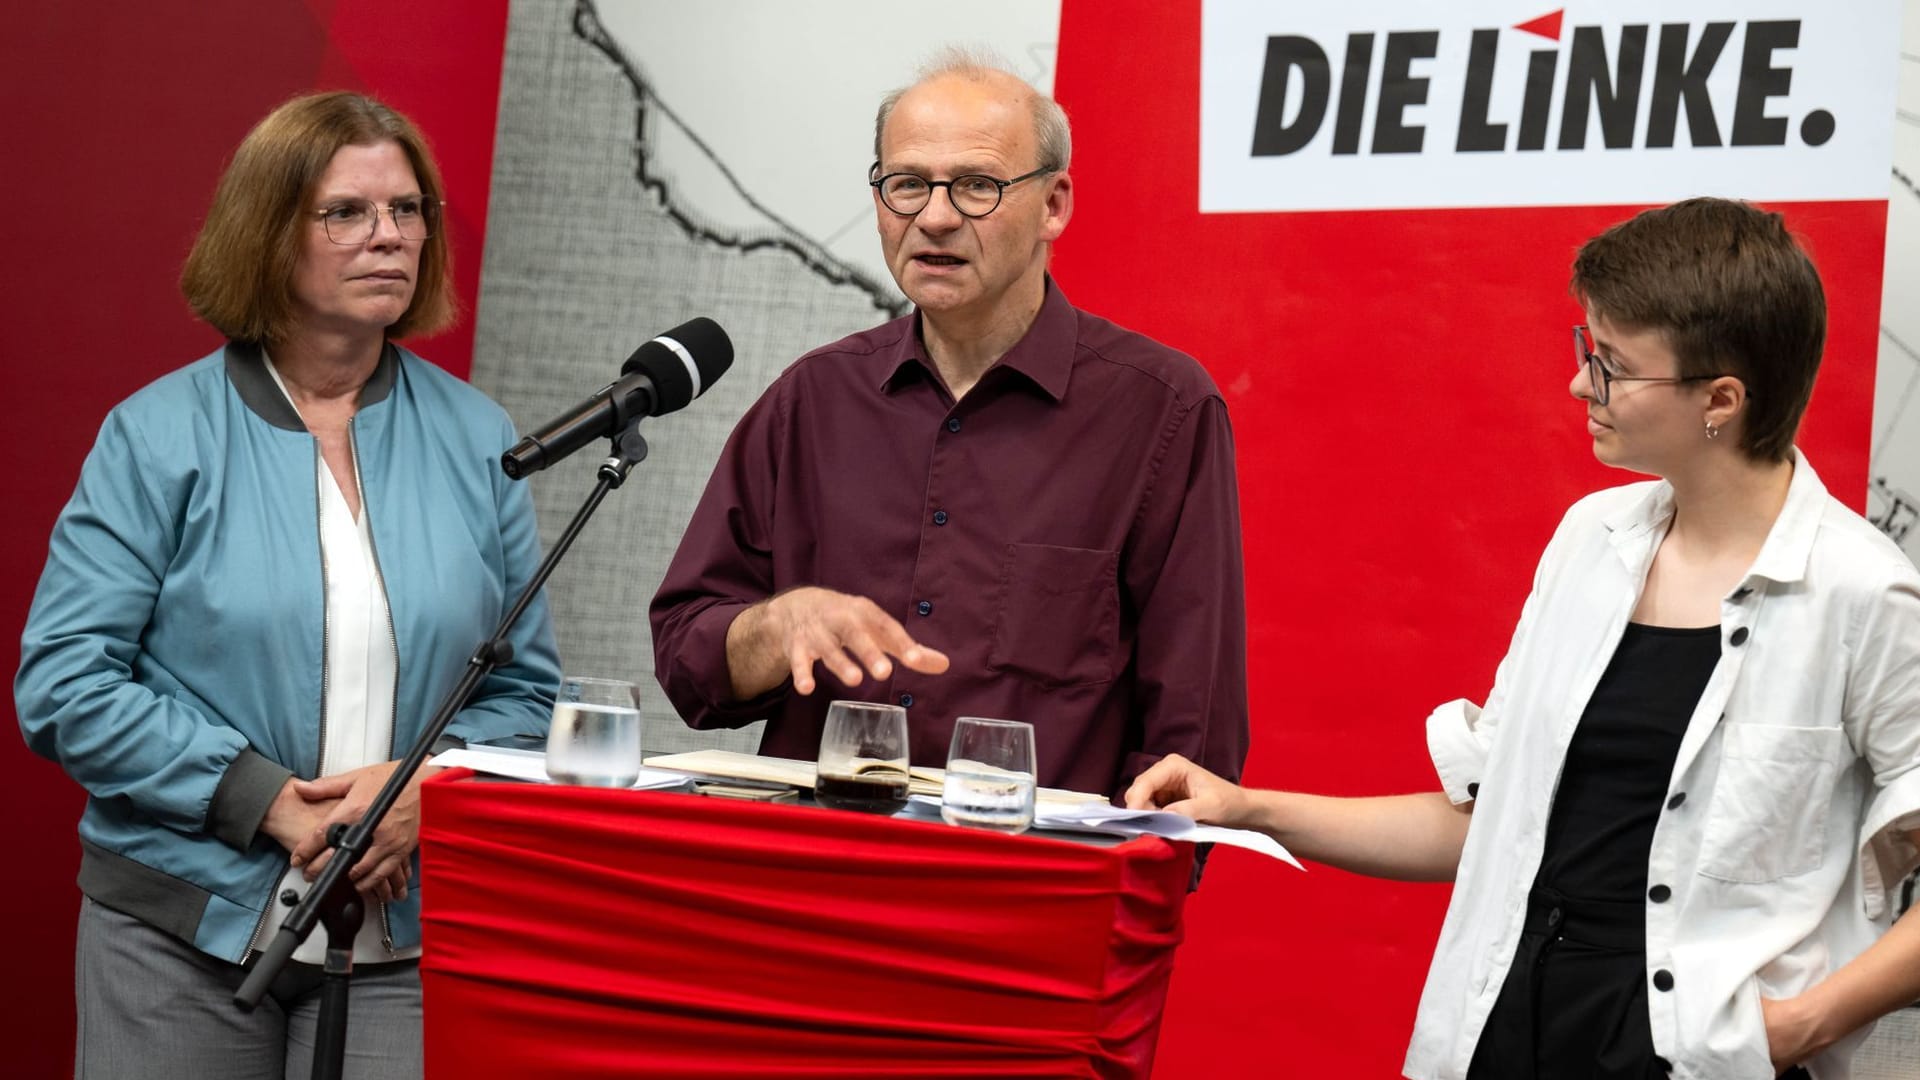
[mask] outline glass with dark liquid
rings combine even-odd
[[[833,808],[892,815],[905,807],[908,800],[908,743],[906,710],[897,706],[835,700],[829,707],[818,759],[814,794],[817,803]]]

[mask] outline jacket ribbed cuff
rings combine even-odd
[[[244,748],[232,762],[216,788],[209,806],[207,824],[208,833],[234,849],[244,851],[250,847],[271,804],[293,772],[249,748]]]

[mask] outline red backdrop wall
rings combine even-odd
[[[1246,536],[1255,738],[1250,780],[1339,794],[1431,789],[1419,722],[1435,702],[1485,694],[1542,544],[1563,508],[1581,493],[1625,478],[1593,463],[1577,408],[1564,394],[1570,370],[1566,327],[1579,317],[1563,286],[1573,247],[1634,207],[1204,216],[1196,212],[1200,2],[1114,4],[1065,0],[1056,90],[1075,118],[1078,213],[1059,252],[1057,273],[1076,302],[1195,353],[1227,393],[1238,439]],[[184,309],[174,280],[219,170],[246,128],[284,97],[313,88],[368,88],[415,117],[432,138],[448,181],[460,290],[470,309],[476,296],[507,0],[428,0],[398,7],[359,0],[210,0],[183,6],[106,0],[90,5],[27,5],[0,44],[0,99],[9,102],[0,204],[11,208],[6,355],[15,459],[0,546],[12,569],[0,581],[0,669],[10,673],[48,531],[106,409],[142,384],[218,344]],[[1372,883],[1319,867],[1307,875],[1233,851],[1220,851],[1190,909],[1157,1075],[1395,1077],[1447,888]],[[16,990],[0,1024],[11,1076],[58,1076],[70,1070],[78,789],[11,736],[0,737],[0,814],[14,831],[0,911],[15,932],[8,954]],[[1832,491],[1857,506],[1864,497],[1885,204],[1783,206],[1826,274],[1833,307],[1829,356],[1803,441]],[[471,356],[469,328],[426,344],[429,356],[464,375]]]
[[[1238,455],[1247,571],[1253,783],[1340,795],[1435,790],[1422,724],[1431,707],[1456,696],[1484,701],[1545,543],[1565,508],[1587,491],[1640,478],[1599,466],[1568,383],[1574,371],[1568,327],[1583,320],[1565,287],[1576,246],[1639,207],[1203,215],[1198,212],[1200,1],[1126,4],[1065,0],[1055,92],[1074,120],[1077,211],[1056,254],[1055,272],[1075,302],[1195,354],[1228,397]],[[1217,853],[1190,907],[1156,1077],[1269,1076],[1397,1077],[1448,886],[1384,884],[1316,866],[1307,874],[1231,849]],[[1865,498],[1886,204],[1872,202],[1777,206],[1809,246],[1827,282],[1832,326],[1819,386],[1801,441],[1831,491],[1858,510]]]

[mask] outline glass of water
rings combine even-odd
[[[956,722],[946,766],[942,800],[942,818],[949,823],[1013,833],[1023,832],[1033,824],[1035,799],[1035,755],[1033,727],[1026,722],[962,716]]]
[[[558,783],[586,786],[622,788],[634,786],[641,767],[641,718],[637,686],[624,680],[568,676],[562,680],[547,739],[545,761],[547,775]]]

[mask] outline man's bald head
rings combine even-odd
[[[1000,84],[1023,99],[1032,120],[1034,141],[1040,166],[1056,172],[1066,171],[1071,159],[1071,133],[1066,114],[1051,97],[1040,93],[991,54],[952,47],[941,52],[919,71],[915,82],[890,93],[881,101],[875,120],[874,158],[882,159],[885,130],[890,116],[903,97],[920,88],[949,79],[985,84]]]

